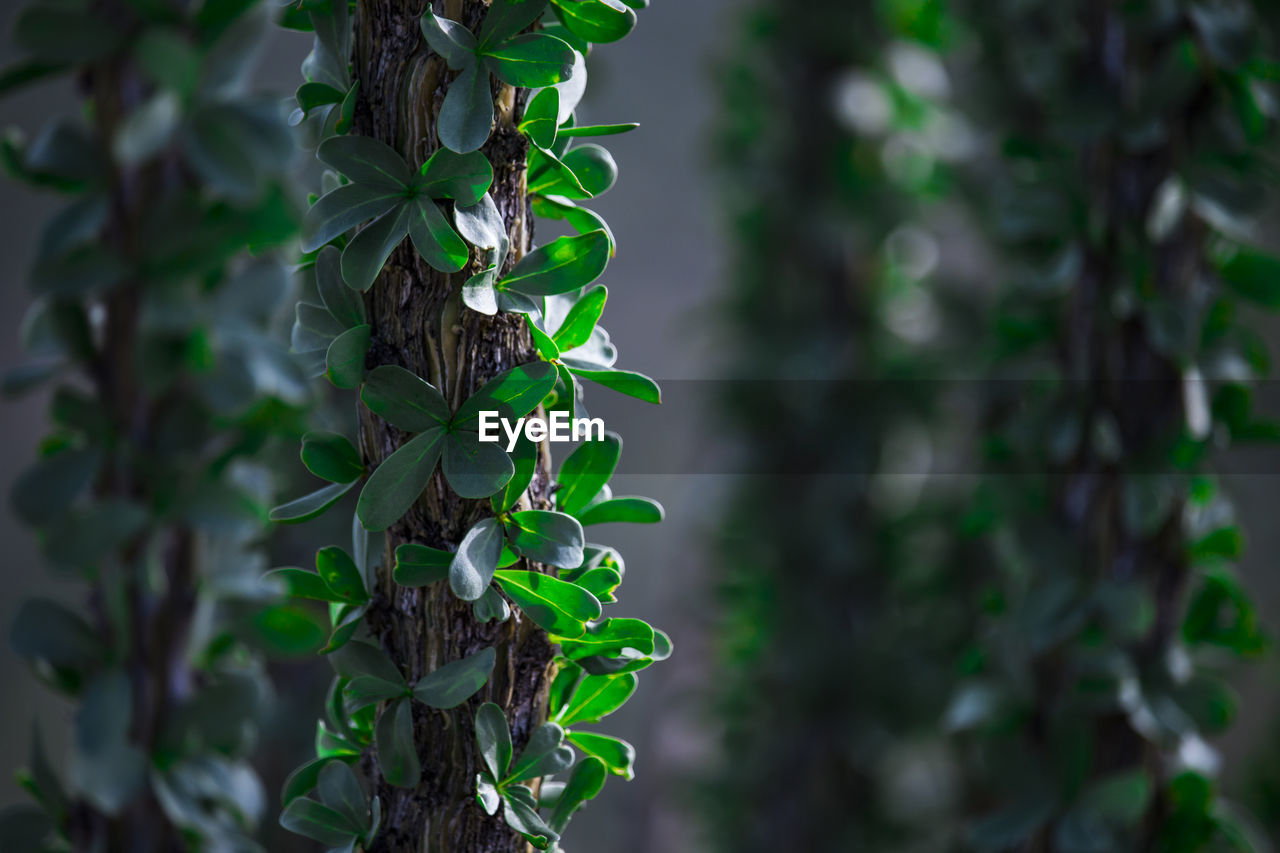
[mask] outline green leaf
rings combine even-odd
[[[413,690],[414,697],[425,704],[438,709],[451,709],[470,698],[487,682],[496,660],[496,651],[491,647],[465,658],[442,666],[418,681]]]
[[[369,136],[360,135],[330,136],[319,144],[316,153],[319,159],[356,183],[379,189],[404,193],[414,181],[412,170],[397,151],[382,141]]]
[[[565,735],[563,728],[555,722],[547,722],[534,731],[519,759],[503,782],[504,784],[555,774],[573,764],[574,756],[572,749],[562,745]]]
[[[584,537],[581,525],[575,518],[564,513],[544,510],[528,510],[510,513],[507,528],[507,536],[513,547],[525,557],[535,561],[564,568],[574,568],[583,562]]]
[[[642,656],[652,655],[655,647],[655,630],[642,620],[626,618],[611,618],[587,626],[584,634],[575,639],[567,639],[561,642],[562,651],[567,658],[575,660],[591,656],[618,657],[632,649]]]
[[[581,805],[597,796],[603,788],[607,777],[608,769],[604,761],[593,755],[586,755],[576,766],[554,807],[550,820],[551,827],[562,834],[571,817]]]
[[[619,675],[596,676],[588,675],[579,682],[570,699],[564,705],[550,709],[554,720],[565,726],[581,723],[596,723],[622,706],[634,692],[638,684],[638,678],[633,672]]]
[[[357,676],[346,685],[347,709],[354,712],[378,703],[404,696],[408,691],[407,684],[387,681],[373,676]]]
[[[370,372],[361,390],[361,399],[370,410],[397,428],[409,432],[421,432],[445,426],[450,418],[448,406],[440,392],[424,380],[404,368],[393,365],[381,365]]]
[[[569,199],[561,196],[540,194],[534,196],[532,202],[534,211],[537,216],[550,219],[564,220],[579,234],[585,234],[598,230],[604,230],[609,241],[611,256],[616,254],[616,240],[606,221],[598,214],[591,210],[579,206]]]
[[[60,604],[49,599],[35,598],[23,602],[13,620],[10,630],[10,644],[15,654],[31,663],[43,660],[56,669],[88,670],[100,660],[104,651],[100,638],[82,617]]]
[[[1271,309],[1280,309],[1280,260],[1268,253],[1242,246],[1219,270],[1224,281],[1242,296]]]
[[[1152,795],[1152,784],[1145,771],[1134,769],[1113,774],[1095,782],[1082,794],[1082,805],[1089,811],[1110,822],[1123,826],[1133,826],[1141,820],[1147,809]]]
[[[10,496],[15,513],[28,524],[37,525],[46,524],[68,509],[95,477],[101,461],[101,455],[98,451],[86,449],[71,449],[61,451],[40,460],[21,474],[14,483]]]
[[[345,601],[358,604],[368,601],[369,596],[365,589],[363,578],[351,557],[342,548],[335,546],[328,546],[318,551],[316,557],[317,571],[331,590]]]
[[[470,249],[449,223],[435,202],[428,198],[420,197],[412,205],[405,207],[408,218],[408,232],[415,248],[421,257],[433,268],[443,272],[456,272],[465,267],[470,257]]]
[[[344,814],[307,797],[298,797],[289,802],[285,807],[280,818],[280,825],[289,831],[316,841],[329,847],[344,847],[354,838],[360,835],[364,828],[356,825]]]
[[[333,483],[302,497],[273,508],[268,516],[272,522],[283,523],[300,523],[317,517],[334,504],[353,487],[356,481],[345,483]]]
[[[528,296],[544,296],[567,292],[590,284],[602,274],[609,261],[609,241],[604,231],[596,231],[585,235],[561,237],[527,254],[498,284],[499,289],[509,289]]]
[[[382,462],[365,484],[357,504],[357,513],[365,527],[371,531],[384,530],[401,518],[415,502],[429,481],[443,450],[445,430],[436,428],[425,431],[407,443]]]
[[[404,204],[383,214],[360,230],[345,247],[341,255],[342,277],[350,288],[363,292],[368,291],[373,285],[390,255],[400,244],[411,229],[421,205]]]
[[[515,36],[495,46],[486,48],[482,54],[488,67],[497,77],[510,85],[525,88],[538,88],[553,85],[569,79],[574,69],[574,53],[572,48],[562,40],[544,33],[530,33]]]
[[[527,184],[529,193],[538,197],[551,196],[570,196],[576,199],[590,198],[590,194],[582,185],[577,176],[557,155],[553,150],[532,148],[528,156]]]
[[[397,666],[382,647],[363,641],[352,641],[328,658],[336,673],[349,680],[365,676],[376,678],[382,681],[400,685],[403,689],[408,686]]]
[[[342,103],[346,95],[344,91],[324,83],[318,82],[306,82],[296,90],[295,97],[299,108],[305,115],[317,107]]]
[[[71,753],[69,782],[89,804],[107,815],[118,816],[147,782],[147,757],[128,739],[133,713],[133,691],[129,677],[122,669],[100,671],[90,680],[82,695],[75,722],[75,746]]]
[[[618,738],[592,732],[574,732],[568,734],[569,741],[590,755],[594,755],[603,761],[610,773],[628,780],[634,779],[635,751],[631,744]]]
[[[336,388],[353,389],[359,386],[365,371],[365,362],[371,339],[371,326],[362,325],[347,330],[332,341],[326,352],[326,376]]]
[[[320,654],[327,655],[339,650],[346,646],[359,626],[366,608],[362,606],[352,605],[342,605],[333,618],[333,627],[326,645],[320,650]]]
[[[480,411],[499,411],[499,417],[514,421],[527,415],[536,408],[553,388],[557,374],[554,366],[545,362],[533,362],[507,370],[488,382],[464,402],[455,414],[452,422],[455,429],[478,430],[478,418]]]
[[[452,20],[435,16],[429,5],[420,20],[420,28],[429,46],[437,53],[444,57],[450,68],[456,70],[465,66],[475,64],[478,44],[474,34],[464,26]]]
[[[537,92],[528,100],[522,120],[518,126],[519,131],[525,134],[533,145],[545,149],[550,148],[556,141],[559,111],[559,91],[553,87],[548,87]]]
[[[380,770],[387,782],[397,787],[415,788],[421,779],[421,770],[413,735],[412,704],[408,699],[400,699],[388,706],[377,720],[374,737]]]
[[[497,315],[499,309],[498,304],[498,295],[494,287],[498,273],[498,267],[495,261],[485,269],[469,278],[464,284],[462,291],[463,303],[470,309],[489,316]],[[498,255],[496,250],[490,253],[490,257]]]
[[[495,0],[487,12],[479,34],[481,46],[495,44],[506,40],[530,26],[542,13],[546,6],[546,0]]]
[[[575,147],[561,158],[563,163],[572,170],[582,188],[593,197],[605,193],[615,184],[618,174],[618,167],[611,154],[604,148],[598,145],[590,144]],[[572,198],[568,193],[562,193]]]
[[[286,567],[266,572],[263,580],[283,582],[289,596],[293,597],[335,602],[343,602],[348,600],[330,589],[318,573],[295,567]]]
[[[584,441],[564,461],[557,476],[559,487],[555,493],[556,506],[562,512],[577,516],[599,494],[612,476],[618,464],[622,449],[622,438],[615,432],[606,432],[604,441]]]
[[[478,804],[491,816],[495,814],[501,802],[501,796],[496,786],[485,773],[477,773],[476,778],[476,796]]]
[[[581,636],[585,630],[584,623],[600,617],[601,609],[599,601],[578,586],[550,576],[528,571],[498,570],[494,576],[505,593],[531,619],[550,633],[562,637]]]
[[[553,334],[553,339],[561,351],[572,350],[586,343],[603,313],[608,294],[605,285],[595,285],[584,293],[573,305],[566,314],[558,330]]]
[[[443,470],[450,487],[462,498],[483,498],[499,492],[514,474],[513,462],[498,443],[480,442],[477,434],[464,430],[459,430],[448,434],[444,451]]]
[[[416,587],[423,586],[445,579],[449,576],[449,568],[454,556],[452,552],[412,543],[407,543],[396,547],[393,579],[402,586]]]
[[[634,11],[628,8],[622,10],[601,0],[550,0],[556,16],[569,32],[591,43],[610,43],[625,37],[635,26],[637,19]]]
[[[622,582],[622,576],[616,569],[605,567],[590,569],[572,580],[594,595],[604,604],[617,602],[613,593]]]
[[[546,825],[537,812],[536,803],[530,790],[517,784],[502,791],[504,812],[504,819],[510,827],[521,833],[536,849],[543,850],[548,849],[552,843],[558,839],[557,834]],[[522,797],[518,792],[527,792],[527,796]]]
[[[437,133],[442,144],[458,153],[466,153],[480,148],[488,138],[493,122],[493,104],[490,87],[488,70],[481,67],[479,62],[470,62],[450,84],[440,111],[437,124]]]
[[[570,367],[571,372],[577,376],[597,383],[623,394],[654,404],[661,404],[661,392],[659,386],[649,376],[635,372],[613,369],[589,369]]]
[[[517,440],[514,450],[510,456],[514,467],[514,473],[503,488],[491,497],[491,505],[495,513],[501,514],[512,510],[531,482],[536,468],[538,449],[536,445],[521,434]]]
[[[623,134],[639,128],[639,123],[620,123],[614,124],[567,127],[560,131],[563,135],[571,138],[584,137],[597,137]]]
[[[605,523],[617,522],[634,523],[656,523],[663,520],[664,512],[661,505],[651,499],[643,497],[618,497],[598,502],[587,507],[576,515],[584,526]]]
[[[482,757],[492,779],[499,780],[504,779],[512,759],[513,749],[509,727],[502,709],[492,702],[484,704],[478,709],[475,720],[476,739]]]
[[[323,303],[329,314],[344,328],[350,328],[367,323],[367,317],[363,299],[344,282],[341,271],[340,260],[341,254],[336,247],[326,246],[317,257],[315,267],[317,289]]]
[[[493,169],[486,156],[478,151],[460,154],[446,148],[436,149],[421,168],[421,177],[417,182],[419,192],[434,198],[452,198],[461,206],[477,205],[488,192],[493,181]]]
[[[341,434],[324,431],[313,431],[305,434],[302,439],[301,459],[309,471],[320,478],[336,483],[350,483],[363,475],[364,467],[358,452],[348,439]]]
[[[13,64],[0,71],[0,96],[6,95],[22,87],[40,80],[70,71],[71,67],[69,63],[63,62],[49,62],[37,60],[26,60]]]
[[[380,216],[402,205],[405,201],[404,192],[357,184],[340,186],[320,197],[309,209],[304,220],[302,251],[307,252],[315,251],[360,224],[372,218]]]
[[[318,776],[317,791],[323,803],[348,818],[353,824],[361,827],[362,831],[368,827],[370,820],[369,809],[366,797],[354,772],[348,764],[342,761],[329,761],[321,770]]]
[[[560,352],[553,340],[539,327],[531,314],[525,314],[526,325],[530,333],[531,338],[541,357],[548,361],[554,361],[559,358]]]
[[[455,595],[463,600],[472,601],[480,598],[492,581],[503,546],[503,531],[501,523],[495,518],[487,518],[480,521],[470,529],[458,547],[449,567],[450,586]]]

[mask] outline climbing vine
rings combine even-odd
[[[641,3],[612,0],[495,0],[490,4],[437,3],[412,21],[401,7],[376,0],[310,0],[286,11],[284,25],[315,33],[294,115],[330,171],[306,218],[303,251],[311,295],[298,304],[292,348],[337,388],[358,389],[362,440],[320,431],[303,437],[301,460],[325,485],[272,511],[278,522],[306,522],[357,489],[351,552],[333,546],[318,551],[315,571],[287,567],[271,572],[297,596],[329,603],[333,632],[324,650],[336,672],[318,735],[317,758],[297,770],[285,785],[282,825],[328,845],[347,849],[420,843],[426,826],[406,826],[420,805],[495,815],[538,850],[555,847],[573,812],[600,792],[609,774],[631,778],[635,750],[618,738],[586,728],[619,708],[636,689],[639,671],[671,654],[667,636],[640,620],[603,615],[623,580],[624,561],[612,547],[588,543],[583,528],[603,522],[657,523],[663,510],[649,498],[612,496],[608,483],[623,447],[616,433],[577,446],[547,483],[548,450],[524,437],[510,453],[480,438],[480,414],[491,410],[512,421],[538,411],[581,415],[585,381],[657,404],[660,390],[649,377],[615,367],[616,351],[600,322],[608,293],[599,280],[617,246],[602,217],[580,204],[610,189],[618,173],[606,148],[578,140],[632,131],[636,124],[580,125],[576,119],[592,43],[614,42],[631,32]],[[395,34],[419,89],[400,90],[397,101],[414,103],[395,138],[416,140],[407,155],[371,131],[391,121],[374,100],[387,81],[360,77],[358,27],[384,27]],[[419,608],[439,587],[451,624],[537,626],[544,639],[518,634],[424,670],[421,633],[473,630],[429,623],[392,601]],[[475,768],[462,803],[435,781],[457,771],[420,758],[445,730],[470,732],[471,742],[457,743]],[[551,679],[514,721],[495,680],[499,671],[543,677],[538,645],[547,639],[556,646]],[[524,356],[505,369],[471,373],[457,355],[467,347],[483,363],[485,337],[506,334]],[[570,233],[531,248],[529,212],[565,223]],[[416,299],[443,306],[420,315],[406,305]],[[382,531],[394,533],[399,544],[380,545]],[[386,298],[402,299],[390,313],[381,308]],[[420,791],[413,803],[395,790]]]
[[[0,75],[0,92],[59,75],[72,77],[83,96],[78,113],[51,119],[32,140],[13,130],[0,142],[0,156],[9,176],[64,200],[39,237],[28,279],[33,300],[21,333],[31,360],[4,377],[5,393],[46,392],[51,424],[35,463],[16,480],[11,497],[14,512],[34,529],[44,561],[57,578],[74,582],[80,601],[33,599],[21,605],[12,627],[12,645],[41,681],[75,704],[73,731],[65,769],[45,752],[38,729],[20,782],[36,804],[8,809],[0,820],[0,847],[6,851],[252,849],[266,794],[248,761],[271,690],[256,650],[296,644],[276,590],[261,581],[275,445],[295,442],[309,392],[305,376],[273,334],[270,321],[289,284],[275,249],[293,240],[297,222],[282,179],[295,148],[275,100],[252,93],[247,85],[269,19],[263,4],[88,3],[34,0],[17,17],[13,36],[25,59]]]
[[[1253,605],[1235,570],[1243,537],[1211,465],[1221,446],[1276,437],[1276,426],[1255,414],[1249,387],[1267,372],[1267,347],[1249,323],[1247,305],[1280,305],[1280,262],[1258,246],[1257,218],[1276,183],[1275,34],[1253,3],[1125,4],[1078,1],[973,7],[968,14],[981,45],[976,92],[993,114],[1000,149],[974,183],[1012,264],[993,329],[986,481],[966,522],[967,531],[988,543],[1000,579],[989,589],[982,638],[967,651],[962,665],[969,676],[946,715],[971,760],[970,843],[979,850],[1265,850],[1245,817],[1215,793],[1216,755],[1206,738],[1230,725],[1236,701],[1221,677],[1232,661],[1257,655],[1265,645]]]

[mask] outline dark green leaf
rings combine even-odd
[[[365,829],[369,824],[369,809],[366,796],[354,772],[347,763],[340,761],[331,761],[323,767],[318,776],[317,792],[325,805],[344,815],[351,823]]]
[[[546,6],[546,0],[495,0],[487,12],[479,34],[481,45],[492,45],[506,40],[530,26],[542,13]]]
[[[58,452],[42,459],[17,477],[11,492],[11,500],[15,513],[26,522],[33,525],[45,524],[69,509],[78,496],[86,489],[95,476],[102,458],[98,451],[86,449],[71,449]]]
[[[415,180],[412,171],[399,153],[381,140],[362,135],[330,136],[318,146],[316,154],[319,159],[357,184],[363,184],[373,188],[404,193]]]
[[[403,516],[418,498],[428,483],[443,449],[445,433],[442,429],[430,429],[417,436],[384,460],[367,481],[357,503],[357,513],[365,527],[371,531],[384,530]]]
[[[514,473],[503,488],[491,497],[491,505],[495,513],[504,513],[514,508],[520,497],[528,487],[535,473],[538,450],[537,446],[521,434],[510,457],[514,467]]]
[[[513,462],[499,444],[480,441],[477,434],[466,430],[459,430],[448,434],[444,451],[443,470],[450,487],[462,498],[478,498],[489,497],[499,491],[511,478],[514,472]]]
[[[512,759],[513,749],[509,727],[502,709],[492,702],[481,705],[477,712],[475,722],[476,739],[482,757],[492,779],[499,780],[504,779]]]
[[[603,273],[609,259],[609,241],[604,231],[598,231],[583,235],[562,237],[529,253],[517,263],[510,273],[499,281],[498,287],[513,290],[528,296],[544,296],[567,292],[590,284]]]
[[[309,252],[316,250],[360,224],[372,218],[380,216],[405,203],[405,197],[403,192],[362,185],[342,185],[320,197],[308,211],[304,220],[302,251]]]
[[[364,375],[366,357],[371,341],[371,327],[367,325],[360,325],[347,330],[332,341],[326,352],[326,376],[336,388],[353,389],[359,386]]]
[[[524,88],[537,88],[554,85],[568,79],[574,71],[574,52],[570,46],[556,37],[542,33],[530,33],[515,36],[501,43],[486,49],[483,54],[487,66],[498,78],[511,85]]]
[[[289,831],[314,840],[329,847],[343,847],[353,838],[359,836],[363,829],[352,822],[346,815],[307,797],[298,797],[289,802],[285,807],[280,818],[280,825]]]
[[[340,261],[341,254],[336,247],[326,246],[318,255],[315,266],[317,289],[325,308],[334,319],[345,328],[349,328],[366,323],[366,312],[363,299],[344,283],[341,272]]]
[[[472,601],[480,598],[492,581],[503,546],[503,529],[497,518],[487,518],[480,521],[470,529],[460,544],[449,568],[450,585],[455,595],[464,600]]]
[[[530,790],[521,786],[516,785],[503,790],[504,819],[509,826],[519,832],[537,849],[542,850],[548,849],[552,843],[558,839],[556,833],[547,826],[538,814],[531,792],[523,799],[516,792]]]
[[[533,732],[523,752],[504,782],[516,782],[557,773],[569,767],[575,758],[572,749],[562,745],[565,733],[561,726],[552,721],[541,726]]]
[[[409,432],[421,432],[443,426],[448,423],[450,416],[448,406],[443,397],[433,386],[409,371],[394,365],[381,365],[370,372],[361,391],[361,398],[369,409],[397,428]]]
[[[601,195],[611,189],[617,179],[618,168],[611,154],[604,148],[598,145],[589,144],[573,148],[562,159],[563,164],[572,170],[582,188],[592,197]],[[573,198],[569,193],[561,193]]]
[[[104,650],[100,638],[81,616],[52,600],[37,598],[24,601],[14,618],[10,630],[10,645],[16,654],[30,662],[45,661],[53,668],[87,670],[99,661]]]
[[[456,272],[465,267],[471,254],[466,244],[449,223],[435,202],[428,198],[420,197],[411,205],[406,207],[408,233],[418,254],[432,267],[443,272]]]
[[[546,149],[551,147],[556,141],[559,110],[559,91],[553,87],[547,87],[534,94],[529,100],[518,129],[527,135],[534,146]]]
[[[328,546],[318,551],[316,557],[317,571],[331,590],[340,596],[346,601],[359,604],[368,600],[368,594],[365,590],[363,578],[354,562],[344,549],[335,546]]]
[[[330,589],[318,573],[295,567],[287,567],[273,570],[264,575],[265,580],[284,583],[287,594],[294,597],[336,602],[343,602],[348,599]]]
[[[527,415],[536,408],[554,387],[556,376],[555,366],[545,362],[533,362],[507,370],[491,380],[464,402],[455,415],[452,422],[456,429],[478,430],[478,416],[481,411],[499,411],[499,417],[514,421]]]
[[[395,554],[396,560],[393,572],[393,578],[399,585],[414,587],[423,586],[445,579],[449,576],[449,567],[454,557],[454,553],[423,545],[410,543],[397,546]]]
[[[493,169],[486,156],[478,151],[460,154],[446,148],[436,149],[421,168],[421,177],[416,183],[419,192],[433,198],[452,198],[461,206],[477,205],[487,193],[493,181]]]
[[[571,350],[586,343],[603,313],[608,293],[604,285],[595,285],[584,293],[567,312],[559,328],[552,337],[561,351]]]
[[[575,518],[564,513],[542,510],[527,510],[510,513],[507,529],[507,536],[513,547],[525,557],[535,561],[564,568],[574,568],[583,562],[584,537],[581,525]]]
[[[564,220],[579,234],[585,234],[598,230],[605,231],[609,241],[611,256],[616,253],[616,240],[606,221],[598,214],[591,210],[579,206],[569,199],[559,196],[536,195],[533,199],[533,207],[536,215],[544,218]]]
[[[1280,309],[1280,260],[1268,253],[1242,246],[1220,269],[1223,280],[1241,295],[1270,309]]]
[[[611,618],[588,626],[582,636],[572,640],[565,640],[561,643],[563,654],[571,660],[576,660],[590,656],[605,656],[614,657],[622,655],[628,650],[632,650],[642,656],[652,655],[655,645],[655,630],[642,620],[626,618]]]
[[[336,483],[349,483],[363,475],[364,467],[357,450],[345,436],[337,433],[322,431],[312,431],[304,435],[302,440],[301,459],[310,472],[323,479]]]
[[[299,523],[317,517],[335,503],[354,486],[356,480],[349,483],[336,483],[328,485],[307,495],[271,509],[269,517],[271,521],[281,523]]]
[[[455,21],[435,16],[429,5],[420,21],[420,28],[429,46],[437,53],[444,57],[450,68],[456,70],[465,66],[475,64],[475,55],[477,48],[477,40],[470,30]]]
[[[412,704],[408,699],[400,699],[383,710],[375,729],[375,741],[380,769],[387,782],[397,787],[415,788],[421,779],[421,770],[413,735]]]
[[[362,292],[370,290],[390,255],[411,231],[422,204],[404,204],[383,214],[360,230],[342,251],[341,264],[342,276],[349,287]],[[434,206],[429,200],[426,205]]]
[[[413,690],[413,694],[416,699],[434,708],[443,709],[453,708],[470,698],[486,683],[493,668],[496,658],[496,651],[491,647],[465,658],[442,666],[418,681]]]
[[[449,86],[438,117],[437,130],[441,143],[455,152],[464,153],[476,150],[487,140],[493,123],[493,105],[487,68],[482,68],[479,62],[470,62]]]

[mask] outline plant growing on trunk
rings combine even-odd
[[[295,439],[307,378],[269,332],[269,320],[285,293],[288,277],[269,249],[293,239],[297,223],[281,182],[294,147],[276,101],[249,93],[245,85],[268,20],[260,4],[70,3],[36,0],[17,16],[15,38],[27,57],[0,77],[0,90],[56,74],[73,75],[84,98],[82,114],[52,119],[31,142],[12,132],[0,145],[10,176],[66,198],[40,238],[29,280],[34,300],[23,329],[32,362],[7,374],[3,388],[11,394],[42,388],[49,391],[51,430],[40,445],[39,460],[17,479],[11,498],[15,513],[32,526],[51,571],[84,584],[80,607],[42,598],[22,604],[12,628],[12,645],[42,681],[76,703],[72,744],[65,773],[54,767],[34,734],[30,763],[18,778],[39,807],[15,807],[0,817],[0,847],[5,851],[251,849],[265,794],[247,760],[269,687],[253,646],[274,636],[285,611],[266,609],[278,593],[261,581],[272,444]]]
[[[311,519],[358,487],[352,553],[329,547],[317,554],[317,570],[279,569],[296,595],[330,602],[334,630],[326,651],[337,672],[318,739],[317,759],[300,768],[285,786],[284,826],[335,847],[381,850],[518,850],[553,847],[575,809],[599,792],[608,774],[631,777],[634,751],[621,740],[583,728],[617,709],[636,687],[636,672],[671,653],[667,636],[638,620],[603,616],[622,578],[623,562],[614,549],[587,543],[583,527],[604,521],[658,522],[662,510],[646,498],[612,497],[607,484],[622,451],[617,435],[580,445],[552,476],[548,446],[522,439],[511,454],[478,436],[482,411],[514,421],[540,409],[580,413],[584,380],[656,403],[660,395],[652,379],[614,367],[616,353],[599,321],[608,292],[598,281],[616,247],[601,217],[579,204],[610,188],[618,171],[606,148],[577,140],[630,131],[635,125],[580,126],[575,119],[591,45],[624,37],[636,23],[635,5],[613,0],[463,0],[422,6],[401,0],[319,1],[288,10],[285,24],[316,33],[295,115],[317,144],[317,155],[331,170],[307,218],[305,246],[315,288],[298,307],[293,346],[337,387],[359,389],[357,442],[326,432],[305,437],[301,458],[328,485],[275,510],[281,522]],[[533,247],[534,216],[564,220],[572,233]]]
[[[1275,35],[1253,4],[1126,4],[1077,0],[1070,2],[971,7],[982,46],[978,77],[1000,133],[1000,158],[978,176],[994,228],[1019,264],[996,313],[996,360],[990,396],[989,479],[975,502],[968,527],[990,542],[1001,579],[992,589],[984,638],[965,657],[972,679],[957,695],[949,719],[964,735],[974,768],[972,845],[987,850],[1253,850],[1249,829],[1214,793],[1215,756],[1203,736],[1228,726],[1235,702],[1220,676],[1228,661],[1257,654],[1263,643],[1252,604],[1234,570],[1241,533],[1210,467],[1215,446],[1275,436],[1275,427],[1253,413],[1249,385],[1266,371],[1265,345],[1240,317],[1242,302],[1279,305],[1280,262],[1258,248],[1254,217],[1274,186],[1275,111],[1269,94]]]

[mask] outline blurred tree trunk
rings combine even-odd
[[[544,720],[554,650],[542,628],[516,614],[502,624],[477,622],[470,603],[458,600],[444,583],[415,589],[394,584],[391,575],[395,547],[409,541],[452,549],[476,520],[489,514],[488,501],[464,500],[452,493],[438,471],[417,506],[388,530],[386,548],[368,624],[411,681],[438,667],[493,645],[499,658],[489,683],[470,701],[449,712],[414,703],[414,732],[424,776],[415,791],[391,787],[375,771],[385,827],[374,846],[379,851],[430,851],[434,853],[498,853],[527,850],[527,844],[498,817],[489,817],[475,802],[475,778],[481,768],[474,742],[474,713],[481,702],[492,701],[504,708],[518,749]],[[462,307],[459,288],[473,269],[449,276],[429,268],[407,239],[390,259],[367,299],[373,334],[370,363],[401,365],[438,387],[454,408],[493,375],[537,357],[519,315],[489,317]],[[437,146],[434,118],[453,75],[440,57],[430,52],[419,30],[420,0],[371,0],[358,4],[353,62],[360,89],[354,130],[391,144],[416,169]],[[491,194],[509,229],[513,264],[530,247],[532,220],[525,187],[526,139],[515,129],[525,93],[495,83],[496,125],[483,151],[495,169]],[[401,445],[401,434],[361,407],[360,442],[365,460],[373,467]],[[435,12],[476,29],[488,4],[482,0],[435,2]],[[534,508],[549,508],[550,461],[543,455],[530,491]]]

